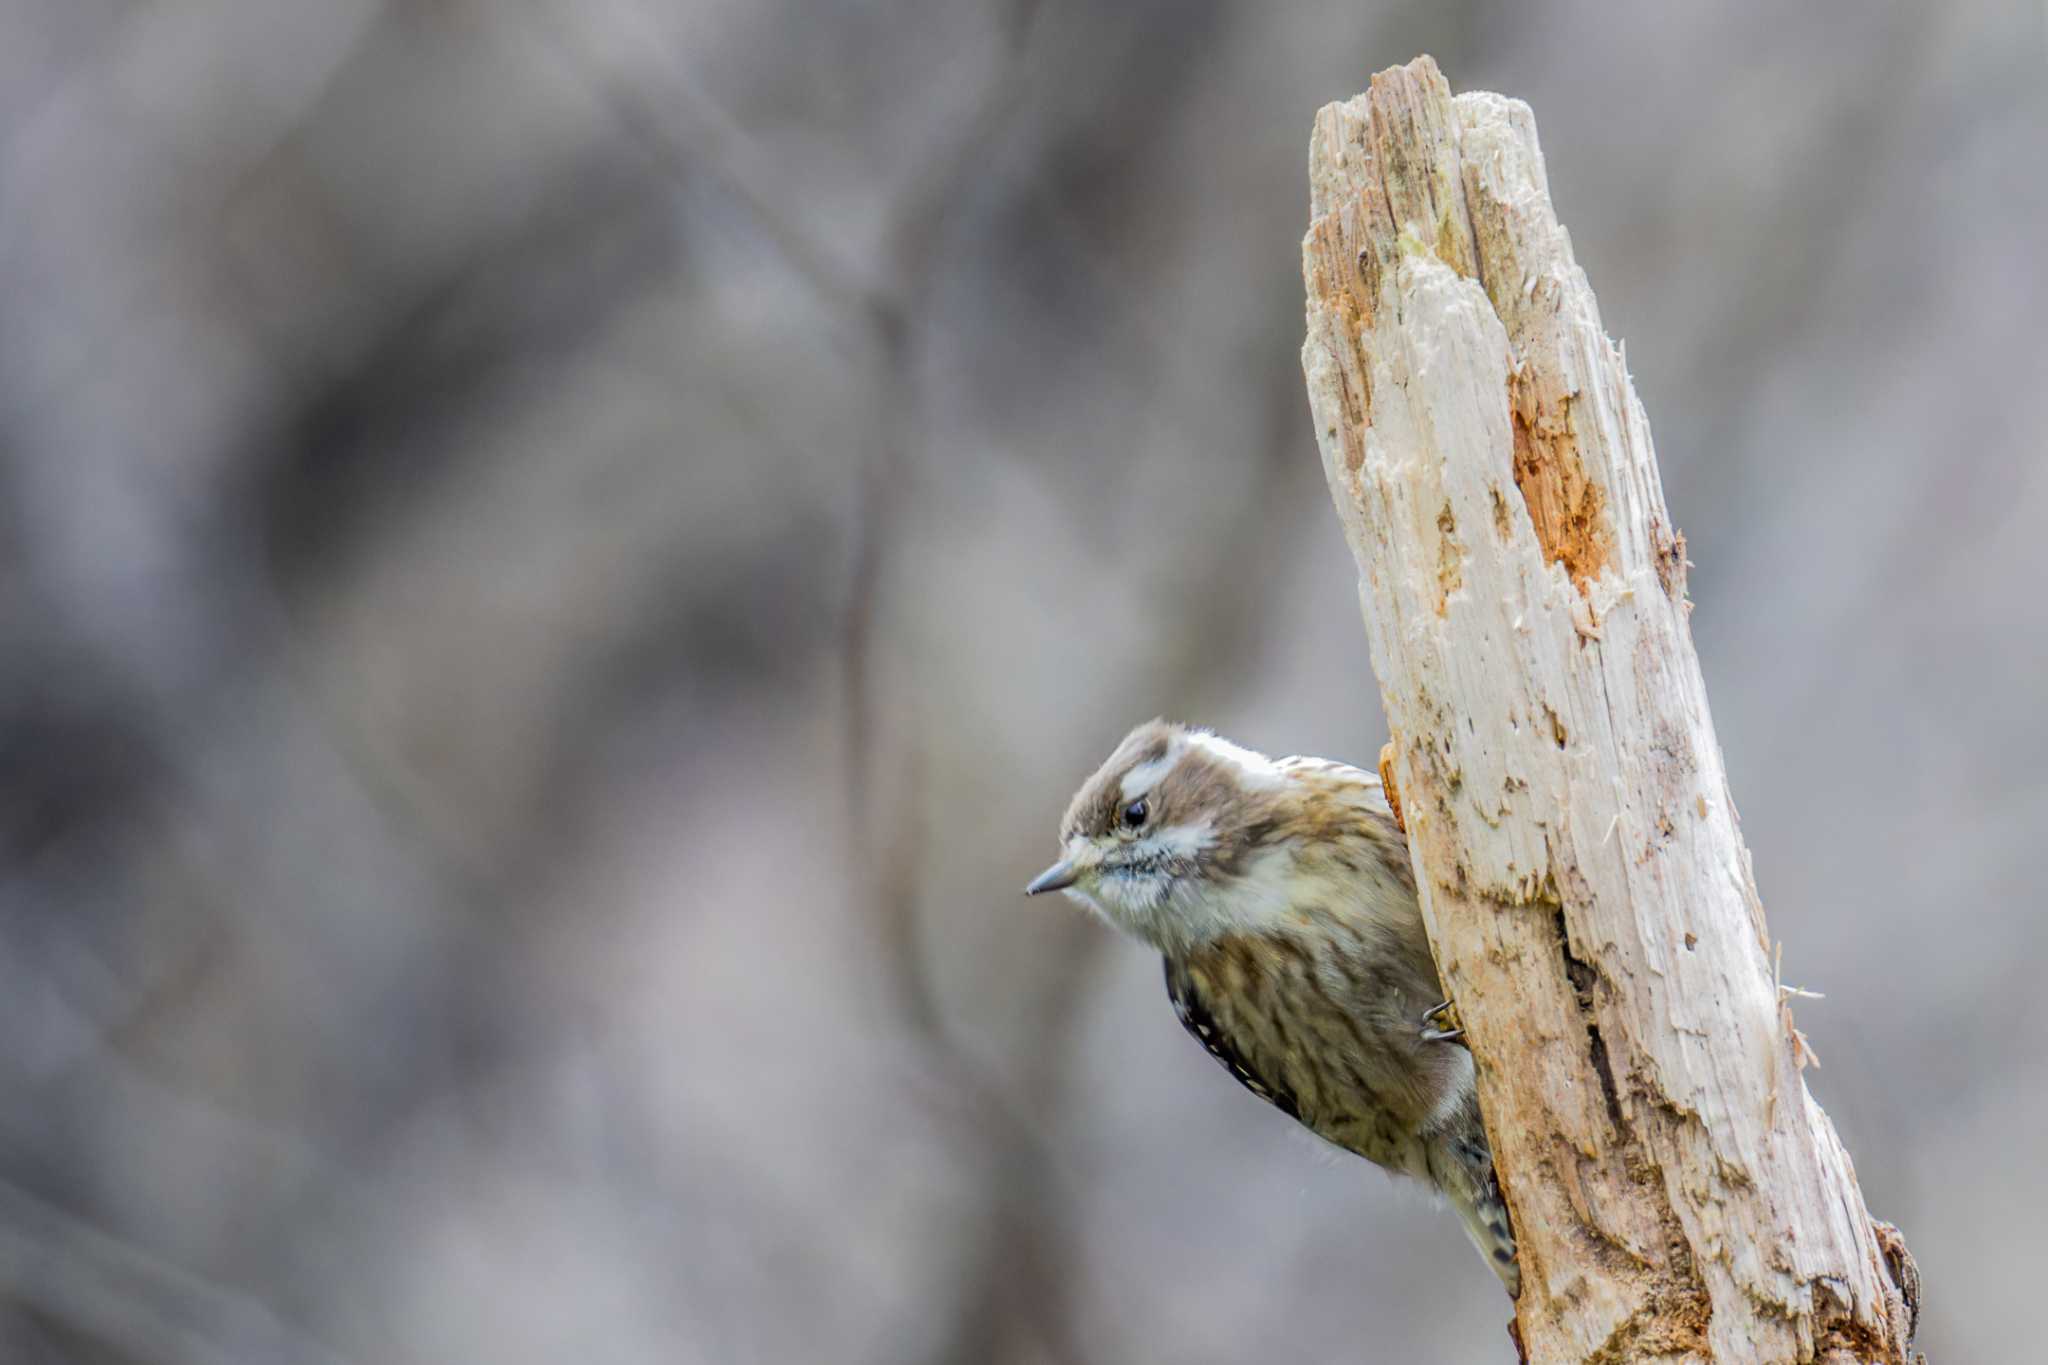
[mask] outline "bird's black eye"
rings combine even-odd
[[[1126,828],[1135,830],[1143,825],[1148,815],[1148,807],[1146,802],[1141,799],[1128,803],[1121,812],[1122,822]]]

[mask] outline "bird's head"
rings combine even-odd
[[[1076,793],[1061,824],[1062,858],[1026,886],[1027,895],[1062,889],[1127,932],[1164,949],[1186,948],[1228,932],[1258,927],[1255,921],[1285,904],[1273,880],[1274,835],[1291,781],[1274,761],[1203,731],[1156,719],[1134,729]]]

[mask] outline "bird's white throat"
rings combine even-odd
[[[1091,862],[1091,872],[1067,892],[1123,931],[1166,952],[1185,952],[1227,936],[1270,932],[1289,920],[1289,909],[1303,892],[1289,849],[1277,846],[1254,853],[1227,877],[1212,877],[1197,860],[1214,839],[1208,823],[1171,826],[1110,852],[1107,860],[1079,837],[1069,854]]]

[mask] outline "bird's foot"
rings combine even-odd
[[[1421,1036],[1426,1041],[1458,1041],[1464,1039],[1464,1030],[1453,1001],[1447,999],[1423,1014],[1421,1021],[1423,1026]]]

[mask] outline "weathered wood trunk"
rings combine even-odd
[[[1393,739],[1391,755],[1432,944],[1478,1060],[1481,1098],[1521,1244],[1520,1333],[1531,1361],[1904,1362],[1910,1315],[1868,1214],[1849,1157],[1801,1078],[1806,1052],[1780,985],[1689,632],[1685,548],[1666,511],[1646,419],[1553,209],[1530,110],[1485,92],[1453,97],[1428,57],[1375,77],[1368,95],[1320,111],[1311,147],[1312,224],[1304,245],[1308,335],[1303,357],[1322,460],[1361,575],[1362,605]]]

